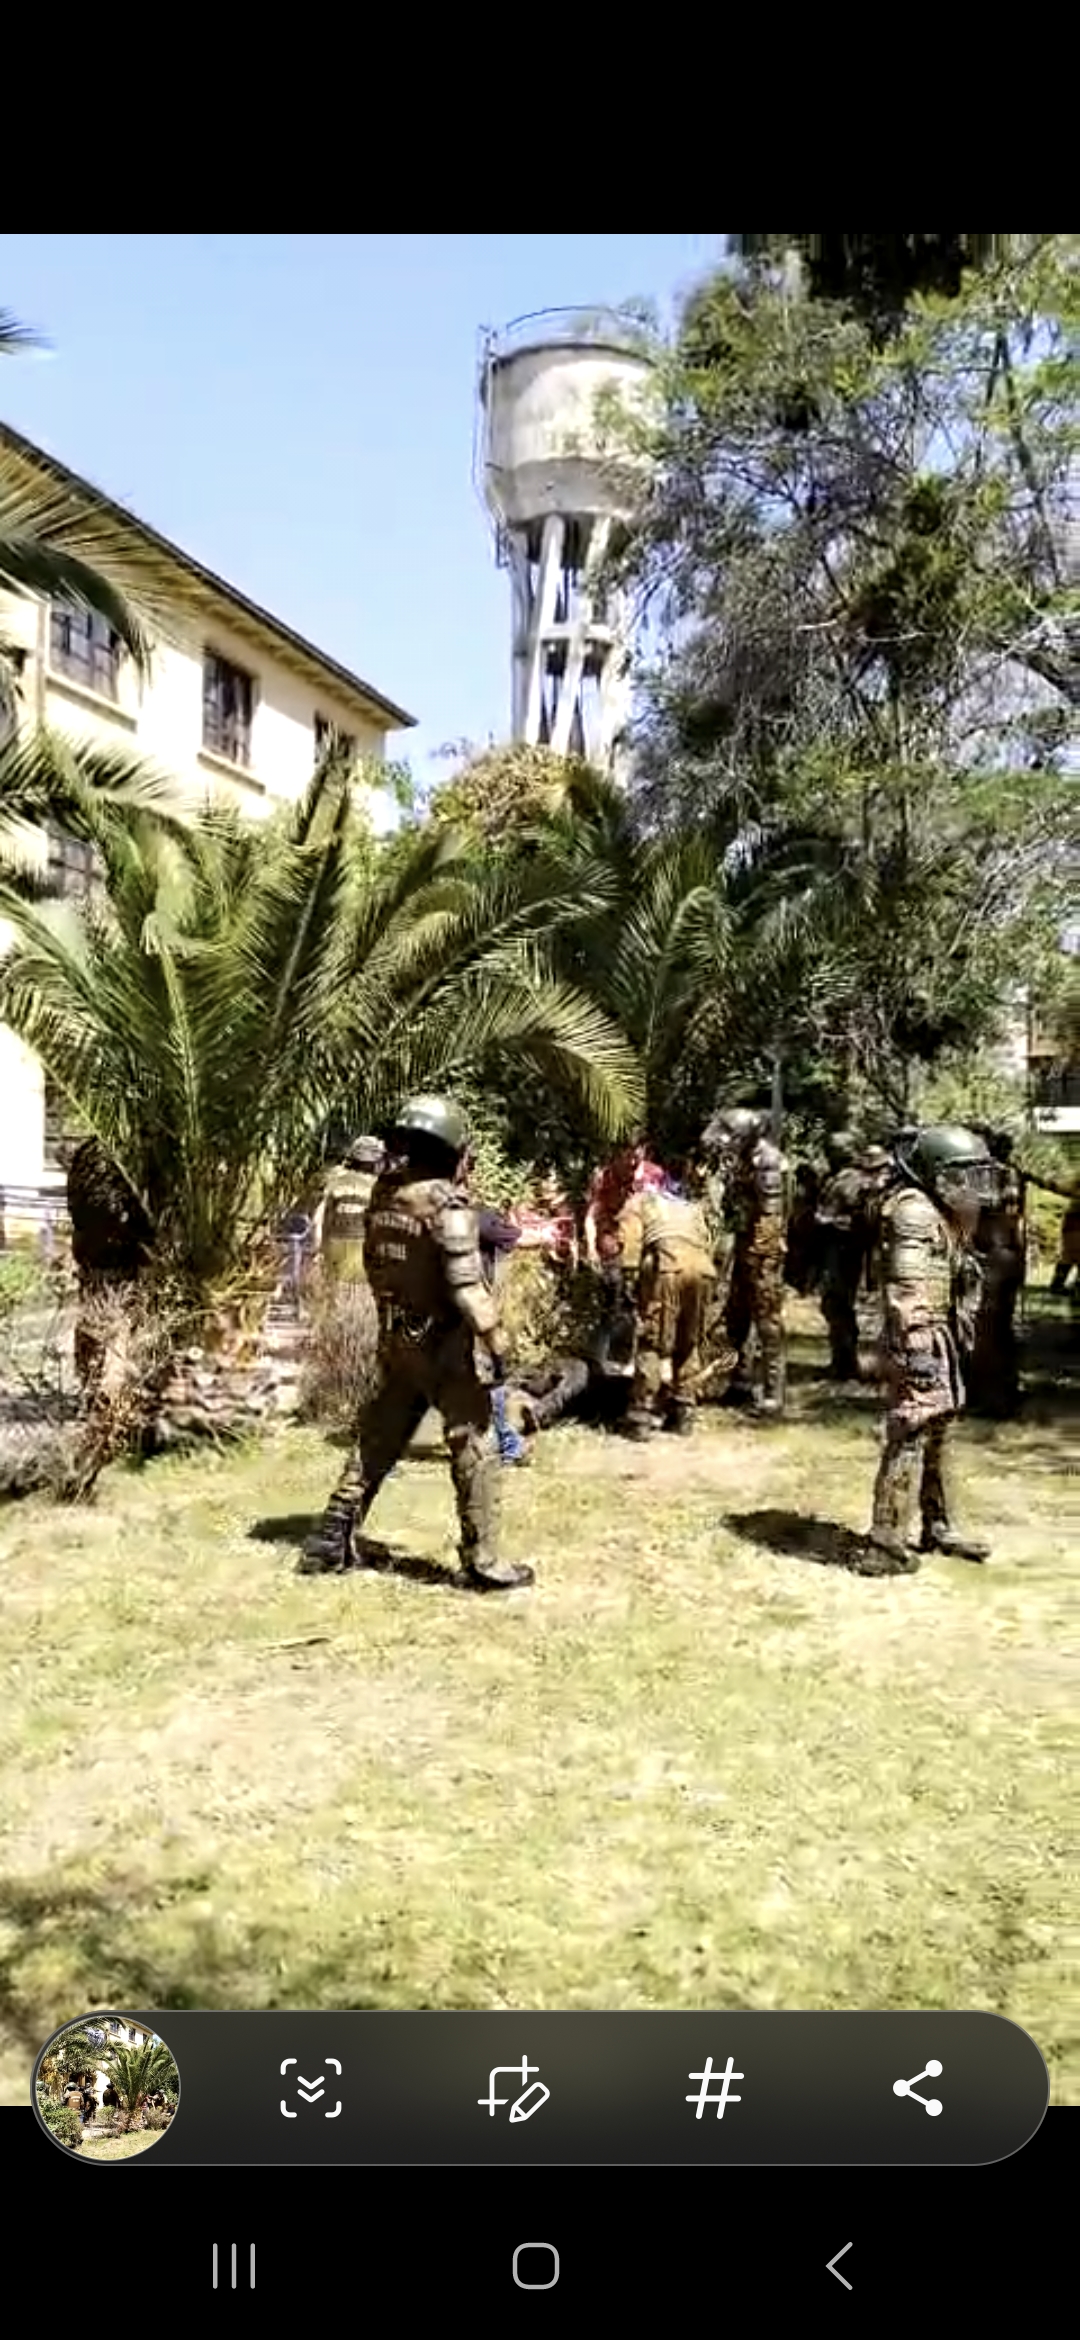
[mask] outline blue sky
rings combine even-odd
[[[0,235],[0,304],[49,336],[51,355],[5,362],[0,377],[0,415],[414,713],[420,727],[400,744],[424,786],[442,774],[431,753],[447,740],[506,733],[509,717],[508,582],[496,569],[470,474],[478,331],[538,308],[654,297],[662,309],[722,251],[722,238],[696,235],[64,236]]]

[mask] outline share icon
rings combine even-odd
[[[899,2079],[894,2082],[893,2093],[899,2097],[910,2097],[922,2105],[931,2118],[941,2114],[943,2107],[942,2101],[934,2096],[928,2099],[918,2096],[915,2083],[928,2077],[939,2078],[943,2068],[940,2060],[930,2059],[923,2071],[915,2075],[913,2079]]]

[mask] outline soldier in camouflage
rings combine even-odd
[[[855,1137],[849,1133],[831,1143],[833,1173],[824,1187],[816,1213],[817,1246],[820,1305],[829,1335],[831,1376],[840,1383],[859,1380],[857,1298],[874,1237],[878,1204],[891,1175],[891,1158],[884,1148],[872,1147],[860,1151]]]
[[[784,1267],[787,1211],[787,1167],[782,1152],[770,1135],[770,1114],[742,1107],[720,1110],[706,1128],[703,1139],[706,1150],[718,1159],[725,1181],[725,1213],[735,1240],[726,1322],[727,1334],[738,1356],[737,1388],[754,1396],[756,1414],[763,1419],[778,1420],[783,1414],[786,1391],[786,1363],[783,1318]],[[756,1335],[761,1386],[754,1391],[750,1354],[752,1335]]]
[[[906,1539],[916,1493],[922,1521],[921,1548],[982,1562],[989,1554],[986,1545],[952,1525],[945,1469],[946,1434],[965,1403],[961,1366],[971,1349],[981,1278],[971,1242],[982,1204],[990,1192],[994,1165],[983,1140],[966,1128],[941,1125],[919,1129],[912,1143],[896,1153],[896,1180],[881,1209],[881,1268],[884,1313],[882,1368],[885,1410],[883,1450],[875,1486],[864,1573],[878,1575],[913,1572],[920,1564]]]
[[[364,1234],[366,1215],[384,1157],[384,1147],[378,1138],[362,1135],[354,1139],[343,1162],[330,1173],[314,1226],[324,1278],[333,1286],[364,1282]]]
[[[368,1210],[364,1244],[366,1274],[377,1306],[380,1330],[376,1386],[360,1417],[356,1447],[301,1565],[307,1573],[369,1565],[360,1532],[381,1485],[403,1455],[429,1407],[437,1409],[443,1421],[460,1524],[462,1570],[476,1589],[508,1590],[534,1581],[532,1569],[499,1559],[497,1541],[500,1463],[492,1420],[492,1386],[505,1384],[497,1302],[482,1270],[477,1216],[457,1182],[469,1135],[463,1115],[451,1099],[420,1096],[407,1102],[390,1137],[391,1161],[376,1184]],[[477,1348],[487,1361],[479,1371]]]
[[[669,1193],[642,1193],[631,1198],[620,1217],[628,1245],[639,1254],[635,1363],[630,1402],[624,1425],[627,1435],[644,1440],[663,1424],[682,1435],[690,1433],[702,1378],[701,1346],[708,1293],[715,1276],[709,1231],[704,1212],[696,1201]],[[630,1235],[630,1220],[637,1222],[633,1240]]]

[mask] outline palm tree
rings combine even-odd
[[[122,2125],[130,2130],[139,2118],[148,2096],[160,2090],[175,2099],[178,2094],[178,2073],[174,2060],[166,2046],[161,2041],[150,2041],[137,2046],[115,2046],[104,2053],[103,2060],[120,2101]]]
[[[82,904],[0,897],[17,939],[0,968],[0,1015],[29,1046],[139,1195],[156,1230],[154,1276],[194,1310],[234,1304],[265,1289],[271,1230],[320,1172],[333,1139],[343,1128],[384,1126],[403,1094],[470,1079],[505,1086],[509,1062],[572,1092],[602,1140],[618,1133],[640,1102],[634,1051],[586,987],[553,964],[553,939],[589,910],[561,860],[540,855],[524,866],[487,867],[448,830],[419,835],[385,856],[373,854],[347,766],[327,760],[298,806],[259,826],[232,811],[204,810],[184,829],[140,808],[97,803],[88,789],[82,810],[102,867],[98,896]]]

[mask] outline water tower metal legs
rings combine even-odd
[[[603,517],[590,521],[551,515],[544,521],[538,559],[531,559],[525,534],[512,534],[507,547],[514,608],[513,729],[515,738],[533,744],[549,744],[558,753],[585,752],[601,765],[609,764],[630,708],[622,607],[605,611],[606,624],[598,625],[595,612],[595,581],[608,545],[611,523]],[[594,709],[587,704],[587,679],[597,685]]]

